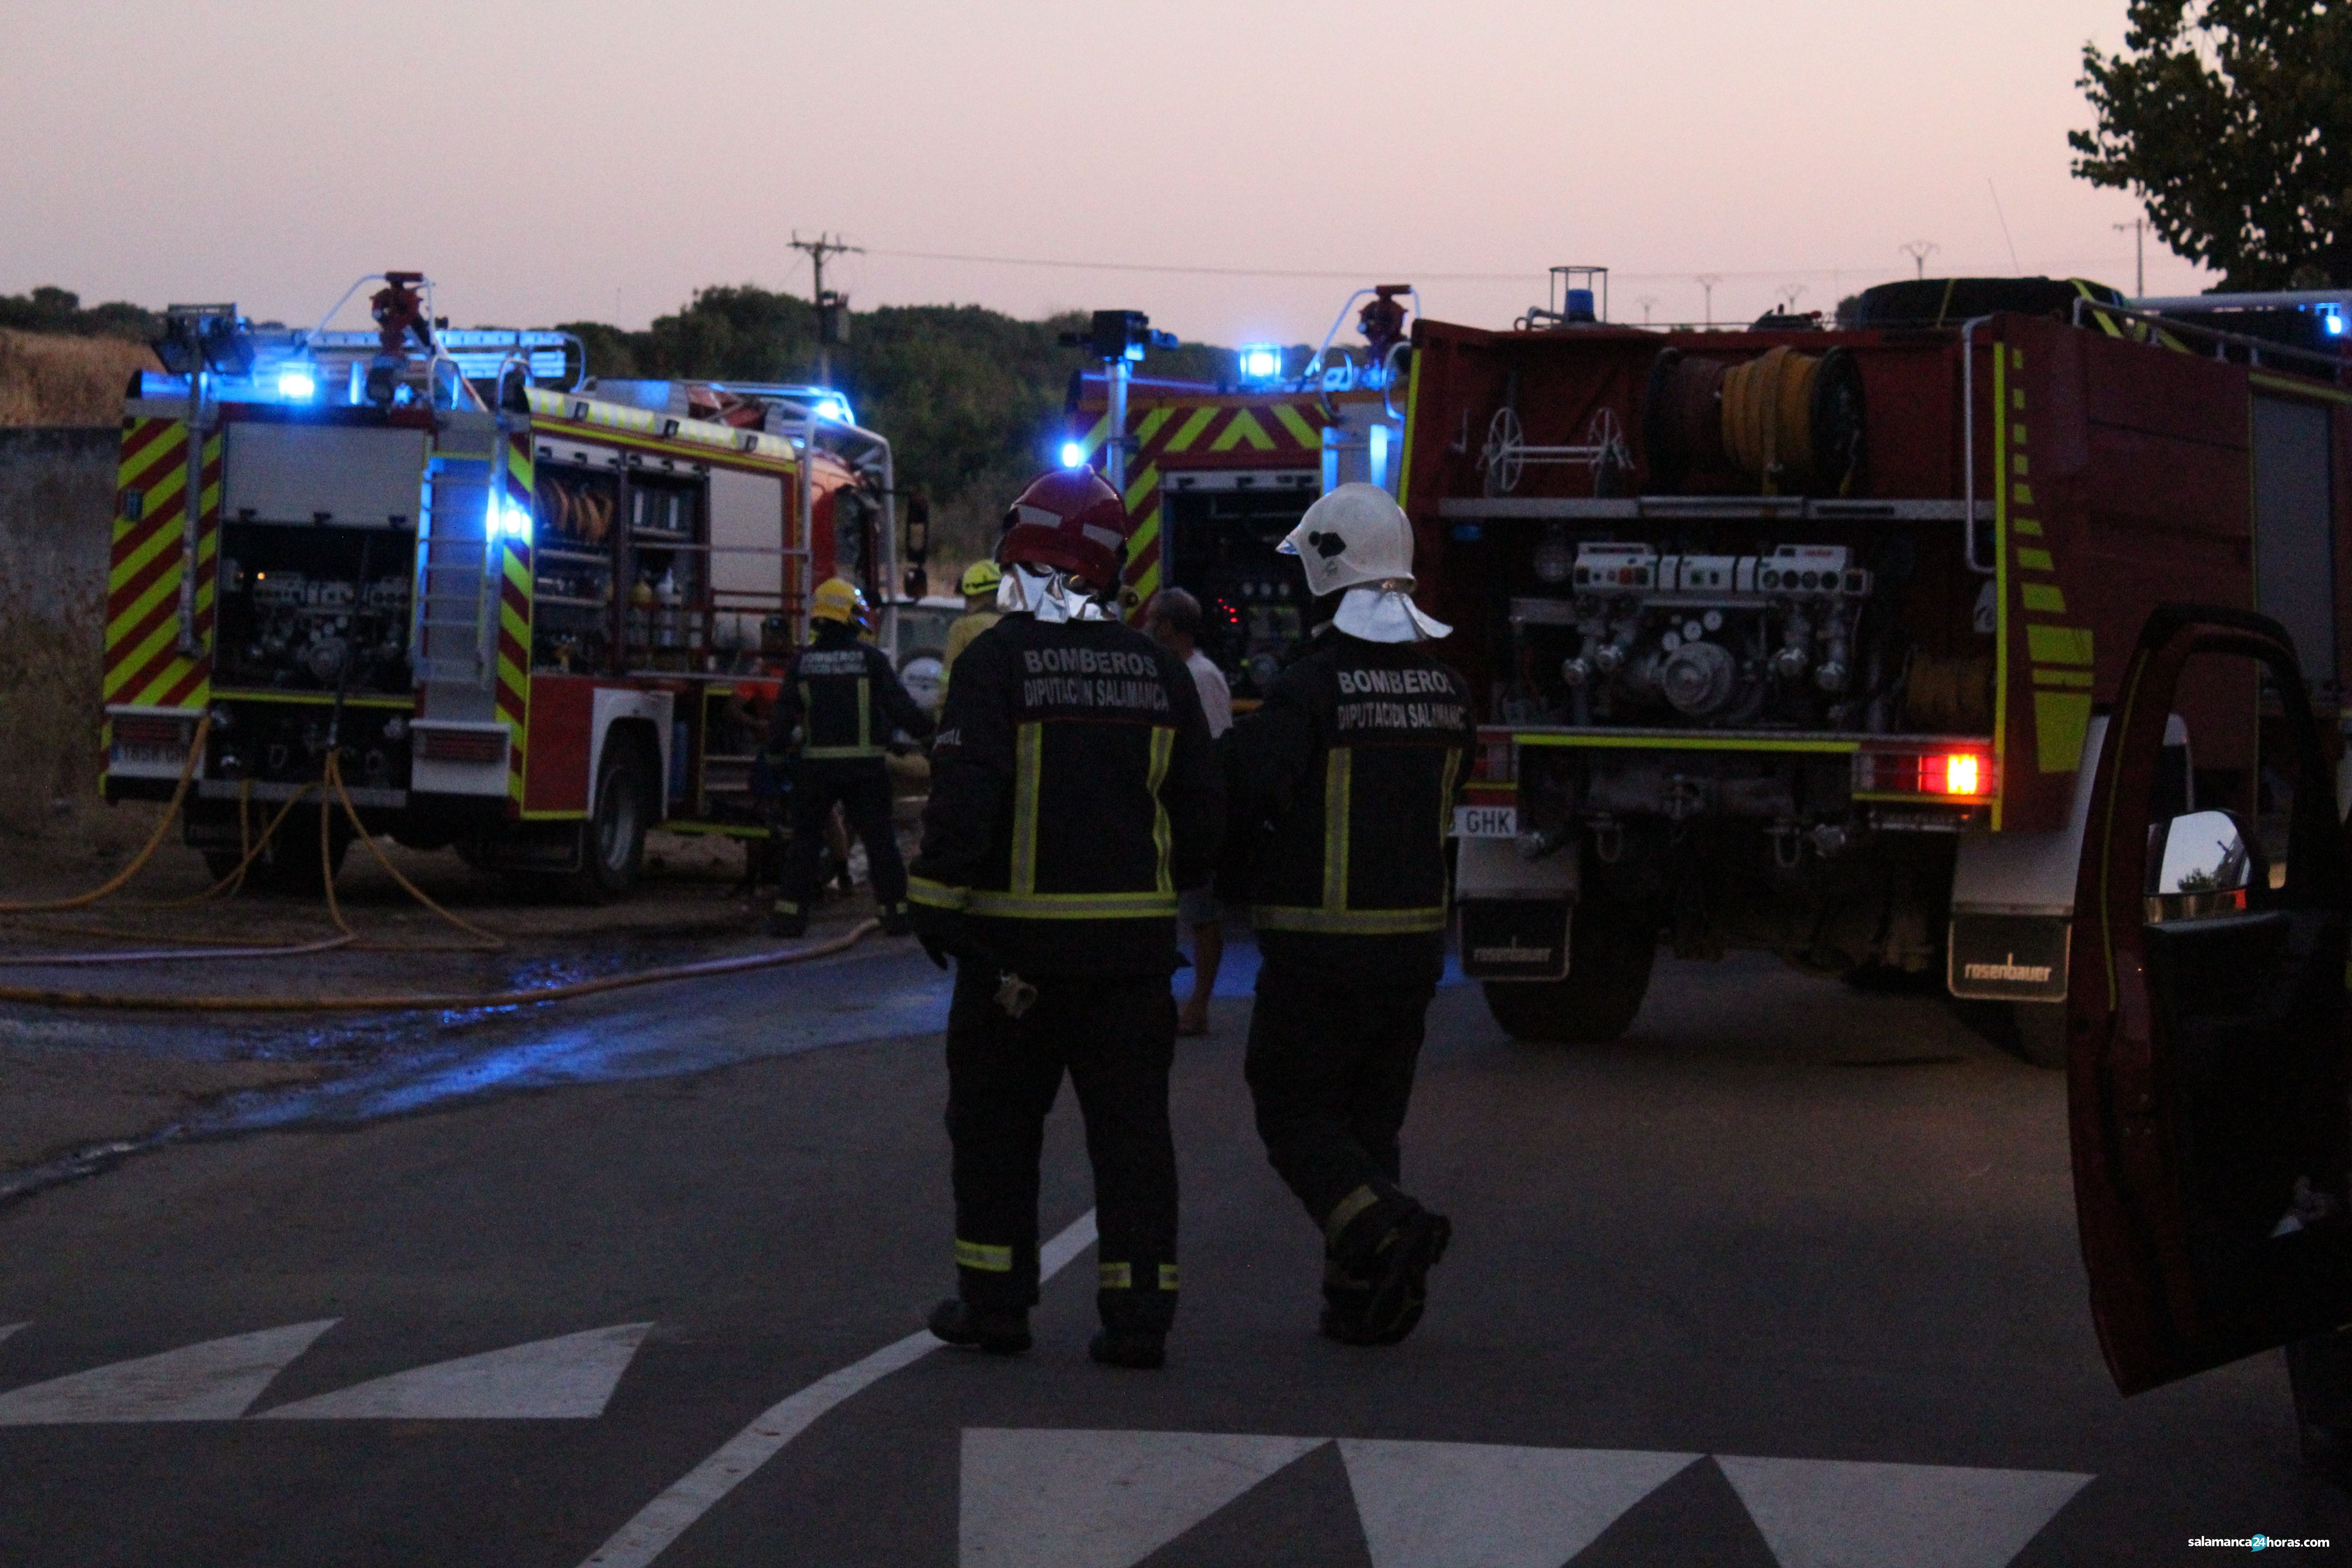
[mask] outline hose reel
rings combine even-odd
[[[1643,432],[1653,490],[1672,494],[1695,479],[1734,477],[1747,481],[1761,494],[1851,495],[1861,488],[1864,475],[1864,416],[1860,367],[1850,351],[1839,346],[1816,356],[1780,344],[1752,359],[1734,363],[1664,350],[1653,366],[1644,404]]]

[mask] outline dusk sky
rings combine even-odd
[[[593,317],[638,327],[712,282],[809,291],[791,235],[835,229],[869,248],[830,270],[856,304],[976,302],[1027,317],[1059,308],[1139,307],[1190,339],[1318,339],[1357,284],[1414,281],[1431,315],[1496,327],[1544,296],[1546,268],[1567,261],[1610,265],[1617,317],[1698,320],[1710,272],[1717,318],[1751,317],[1793,286],[1802,310],[1913,269],[1904,242],[1935,242],[1929,272],[2087,274],[2132,288],[2131,199],[2070,177],[2064,132],[2091,120],[2075,83],[2083,41],[2120,42],[2124,0],[1823,0],[1782,4],[1268,3],[956,5],[905,0],[826,5],[588,0],[362,6],[299,0],[182,5],[11,0],[0,12],[0,293],[56,282],[92,300],[236,300],[255,316],[311,321],[358,275],[394,267],[426,269],[454,321],[515,325]],[[1313,278],[1097,270],[908,254],[1321,274]],[[2193,291],[2201,274],[2150,241],[2149,290]]]

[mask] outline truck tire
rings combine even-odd
[[[640,879],[646,836],[655,808],[655,782],[640,745],[616,735],[609,738],[599,764],[589,817],[582,826],[581,867],[571,878],[573,893],[589,901],[604,901],[627,895]]]
[[[2031,1066],[2049,1069],[2064,1069],[2068,1065],[2069,1050],[2066,1031],[2067,1009],[2063,1004],[2010,1003],[2007,1036],[2003,1042],[2015,1055]]]
[[[1570,927],[1569,976],[1555,982],[1486,983],[1483,987],[1490,1013],[1511,1038],[1530,1042],[1597,1045],[1616,1040],[1633,1025],[1645,997],[1656,951],[1655,934],[1596,909],[1580,909]]]

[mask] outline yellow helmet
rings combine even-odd
[[[811,610],[812,619],[865,626],[867,623],[867,603],[860,589],[845,579],[835,577],[823,582],[815,590]]]
[[[1002,582],[1002,571],[992,560],[982,560],[967,567],[960,578],[959,590],[963,596],[971,597],[994,594]]]

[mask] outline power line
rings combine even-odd
[[[870,247],[865,253],[876,257],[958,263],[1121,273],[1224,277],[1232,278],[1358,281],[1372,276],[1397,277],[1421,281],[1531,282],[1542,278],[1543,268],[1508,272],[1429,271],[1406,267],[1345,269],[1297,269],[1120,262],[940,252]],[[1745,270],[1720,270],[1704,275],[1717,281],[1832,277],[1851,273],[1869,276],[1885,268],[1849,264],[1838,267],[1782,267]],[[1623,281],[1697,282],[1702,274],[1681,271],[1615,271],[1612,276]],[[2129,257],[2103,256],[2072,259],[2070,266],[2104,265],[2129,261]]]

